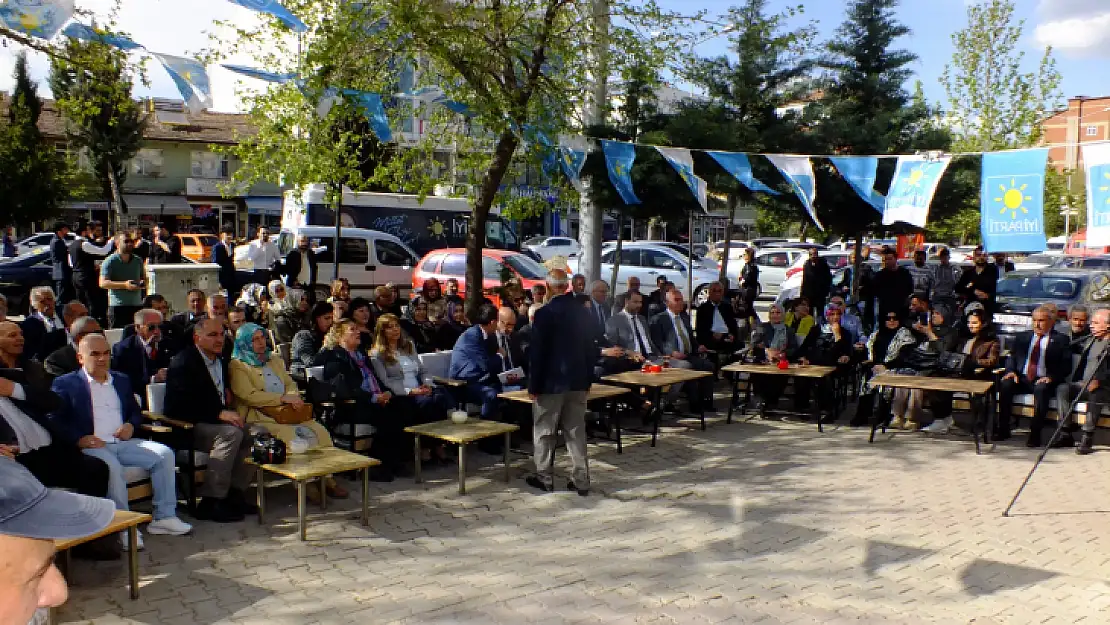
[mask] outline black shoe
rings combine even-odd
[[[568,490],[577,492],[578,495],[583,497],[588,496],[589,492],[588,489],[579,489],[573,481],[568,481],[567,486]]]
[[[1087,455],[1093,453],[1093,439],[1094,435],[1093,432],[1088,432],[1084,431],[1082,435],[1080,443],[1076,448],[1076,453],[1080,455]]]
[[[1058,438],[1053,442],[1052,447],[1055,448],[1073,448],[1077,444],[1074,438],[1069,432],[1062,432]]]
[[[243,521],[245,516],[238,508],[237,504],[229,502],[228,498],[220,499],[205,497],[201,501],[197,508],[196,514],[196,518],[200,520],[206,520],[218,523],[231,523]]]
[[[244,515],[257,515],[259,511],[257,504],[249,501],[244,491],[234,488],[230,488],[227,499],[230,505],[234,507]]]
[[[1042,446],[1041,436],[1039,432],[1031,432],[1028,437],[1026,441],[1026,447],[1033,448],[1038,448]],[[1000,437],[996,437],[996,440],[1005,440]]]
[[[545,484],[539,477],[535,475],[531,475],[526,478],[526,484],[541,491],[546,492],[550,492],[554,489]]]
[[[392,482],[394,478],[393,474],[382,466],[378,465],[373,468],[369,471],[368,479],[373,482],[384,483]]]

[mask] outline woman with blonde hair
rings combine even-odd
[[[311,406],[305,411],[305,405],[298,392],[298,387],[286,371],[282,358],[269,349],[263,328],[256,324],[248,323],[240,327],[235,337],[234,347],[228,369],[233,409],[245,417],[246,423],[260,427],[289,445],[298,438],[308,443],[309,449],[332,447],[333,443],[327,430],[311,417]],[[281,423],[272,415],[283,411],[290,414],[286,418],[296,415],[297,411],[305,412],[308,418],[300,423]],[[343,498],[348,496],[347,491],[330,478],[327,482],[327,493],[332,497]]]

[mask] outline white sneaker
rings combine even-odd
[[[147,525],[147,530],[150,534],[157,535],[168,535],[179,536],[187,534],[192,531],[192,526],[182,521],[176,517],[168,517],[168,518],[157,520],[152,522]]]
[[[953,418],[951,417],[934,420],[929,426],[922,428],[922,431],[933,434],[946,434],[953,425]]]
[[[129,533],[126,531],[120,533],[122,546],[122,550],[126,553],[129,549]],[[143,551],[145,548],[143,541],[141,532],[136,529],[137,545],[137,551]]]

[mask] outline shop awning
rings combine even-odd
[[[123,194],[123,198],[127,205],[130,214],[169,215],[192,215],[192,208],[184,196]]]
[[[282,197],[250,196],[245,199],[248,215],[282,216]]]

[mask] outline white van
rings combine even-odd
[[[419,260],[418,256],[397,237],[380,231],[352,227],[341,229],[338,250],[338,277],[347,279],[350,284],[352,296],[361,296],[372,299],[376,287],[392,282],[400,289],[402,298],[409,298],[412,282],[412,272]],[[277,241],[282,257],[295,248],[299,236],[308,236],[311,247],[318,253],[318,290],[322,293],[333,279],[336,255],[334,249],[335,226],[298,226],[291,228],[282,228]]]

